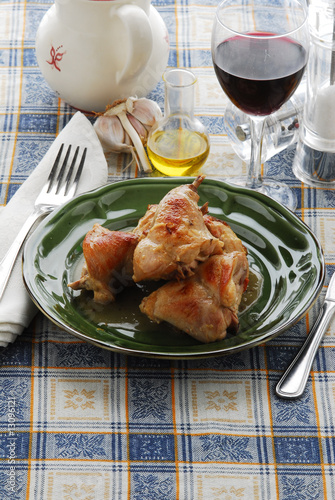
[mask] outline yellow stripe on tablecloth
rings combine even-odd
[[[315,412],[317,428],[317,432],[319,448],[320,458],[320,465],[322,477],[323,489],[324,493],[326,493],[326,486],[327,486],[325,474],[325,468],[323,459],[323,455],[322,442],[320,430],[320,420],[317,402],[317,400],[315,382],[314,376],[313,372],[311,373],[312,379],[312,389],[313,397]],[[324,497],[327,498],[327,495]],[[308,330],[306,331],[309,331],[309,327]],[[308,322],[307,325],[308,327]]]
[[[277,470],[276,452],[275,447],[273,428],[272,410],[271,403],[271,393],[270,380],[267,360],[266,349],[266,345],[263,346],[264,352],[264,359],[266,371],[267,394],[269,412],[269,416],[271,437],[272,449],[274,460],[275,479],[276,491],[277,500],[280,498],[279,493],[278,475]]]
[[[177,2],[175,2],[174,13],[175,11],[175,15],[176,33],[176,64],[178,68],[180,66],[179,55],[179,34],[178,36],[179,31],[178,12],[177,6]]]
[[[29,441],[28,460],[27,481],[26,496],[26,500],[29,500],[29,496],[31,477],[32,450],[33,432],[34,410],[34,385],[32,382],[30,390],[30,410],[29,415],[30,413],[29,430]],[[35,365],[32,362],[30,371],[31,373],[31,378],[33,381]],[[31,359],[34,360],[35,341],[33,341],[32,344]],[[36,324],[34,321],[34,331]]]
[[[19,93],[18,106],[18,110],[17,114],[20,115],[20,111],[22,106],[22,96],[23,78],[24,56],[24,39],[26,24],[27,2],[25,0],[23,7],[23,15],[22,30],[20,50],[21,50],[21,59],[20,76]],[[9,191],[10,181],[13,169],[14,162],[17,142],[19,126],[19,118],[16,125],[15,137],[12,155],[9,171],[4,199],[6,205],[7,201]]]
[[[128,362],[126,359],[125,368],[125,396],[124,400],[125,406],[126,426],[127,442],[127,465],[128,481],[128,485],[127,500],[131,500],[131,475],[130,458],[130,454],[129,431],[129,391],[128,380],[129,382],[128,375]]]
[[[175,389],[175,371],[173,367],[171,367],[171,388],[172,410],[173,429],[174,439],[174,452],[175,456],[176,476],[176,500],[182,500],[179,495],[180,493],[179,485],[180,477],[179,472],[178,449],[178,441],[177,437],[178,435],[177,431],[176,418],[176,412]]]

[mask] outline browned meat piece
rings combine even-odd
[[[154,205],[149,205],[147,210],[144,216],[139,220],[138,224],[134,229],[132,232],[139,238],[139,240],[144,238],[147,235],[153,224],[154,217],[157,209],[158,205],[152,204]]]
[[[238,319],[237,314],[242,295],[248,284],[249,267],[245,252],[234,252],[232,253],[212,256],[205,262],[199,265],[193,276],[181,281],[170,281],[144,299],[140,306],[140,310],[152,320],[158,323],[166,321],[200,341],[206,343],[222,340],[226,335],[228,328],[238,330]]]
[[[152,226],[144,238],[140,240],[135,250],[133,260],[134,272],[133,277],[134,281],[168,279],[175,277],[183,278],[192,274],[198,263],[207,259],[210,255],[222,253],[223,243],[213,236],[205,225],[203,214],[197,203],[199,199],[197,189],[205,177],[200,175],[192,184],[180,186],[171,190],[160,202],[154,214]]]
[[[228,253],[236,251],[246,252],[246,249],[243,245],[241,241],[235,233],[231,228],[226,222],[212,216],[208,215],[204,215],[204,219],[205,223],[211,234],[220,240],[224,243],[224,253]]]
[[[95,302],[105,304],[115,300],[115,294],[131,280],[132,272],[132,259],[134,250],[139,238],[134,234],[129,232],[115,231],[111,231],[96,223],[92,230],[87,233],[83,242],[83,252],[85,260],[85,265],[80,279],[67,285],[75,290],[85,289],[94,291],[94,298]]]

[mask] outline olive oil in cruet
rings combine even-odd
[[[169,69],[164,73],[163,78],[165,85],[165,109],[164,118],[150,130],[147,143],[147,150],[150,161],[159,172],[171,176],[194,175],[204,164],[208,156],[210,148],[209,136],[205,127],[194,115],[194,87],[197,80],[192,72],[186,69]]]

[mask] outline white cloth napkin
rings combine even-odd
[[[108,166],[99,140],[93,127],[83,113],[77,112],[56,138],[45,156],[26,181],[21,186],[7,205],[0,211],[0,261],[4,256],[22,225],[28,216],[32,212],[35,200],[47,178],[61,144],[64,143],[66,152],[66,146],[72,143],[72,154],[76,146],[87,147],[86,161],[76,195],[99,187],[107,183],[108,175]],[[25,288],[22,277],[22,249],[13,269],[3,296],[0,300],[0,346],[5,347],[16,339],[29,324],[37,311]]]

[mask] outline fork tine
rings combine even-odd
[[[61,157],[64,146],[64,144],[63,143],[60,147],[52,168],[49,174],[47,181],[48,186],[47,188],[47,192],[48,194],[52,186],[58,167],[59,162]]]
[[[77,159],[77,158],[79,151],[79,147],[78,145],[76,149],[69,169],[67,175],[65,182],[65,186],[64,193],[66,195],[68,191],[70,184],[70,182],[73,172]]]
[[[62,186],[63,177],[64,177],[65,170],[67,166],[68,161],[71,150],[71,145],[69,145],[64,159],[60,170],[58,175],[57,180],[56,194],[58,194]]]
[[[68,192],[67,191],[67,196],[73,196],[75,193],[81,176],[85,161],[86,157],[87,149],[85,146],[85,148],[82,155],[74,180],[71,186],[67,186]]]

